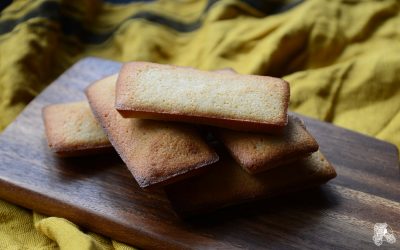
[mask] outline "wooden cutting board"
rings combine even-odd
[[[118,71],[120,63],[93,58],[87,58],[77,63],[40,94],[0,136],[0,197],[11,202],[48,215],[67,218],[83,227],[126,243],[145,248],[250,248],[289,249],[296,248],[319,249],[371,249],[376,247],[372,240],[374,223],[385,222],[393,229],[397,239],[395,244],[382,243],[385,249],[400,249],[400,175],[398,165],[398,152],[394,145],[316,120],[304,118],[309,130],[318,140],[321,150],[337,170],[338,177],[322,187],[302,192],[229,208],[187,220],[182,220],[175,214],[163,192],[145,192],[140,189],[116,153],[101,156],[71,159],[58,159],[49,152],[44,135],[41,114],[42,107],[48,104],[81,100],[85,98],[82,90],[93,81]]]

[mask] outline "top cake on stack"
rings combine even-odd
[[[115,108],[125,117],[145,118],[207,124],[232,129],[246,131],[273,132],[280,132],[288,123],[287,111],[290,93],[288,83],[282,79],[265,76],[249,75],[241,75],[233,73],[208,72],[191,68],[140,62],[134,62],[123,65],[117,81]]]

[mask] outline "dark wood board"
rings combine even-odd
[[[316,120],[304,118],[309,129],[319,142],[321,150],[337,170],[338,177],[327,184],[315,189],[224,209],[210,214],[183,221],[175,214],[163,192],[145,192],[140,189],[124,165],[115,153],[100,156],[71,159],[58,159],[49,152],[44,135],[40,109],[47,104],[81,100],[85,98],[83,92],[84,88],[93,81],[118,71],[121,64],[96,58],[88,58],[80,61],[62,75],[27,106],[21,114],[0,136],[0,197],[11,202],[48,215],[64,217],[85,228],[126,243],[145,248],[247,248],[292,249],[296,248],[319,249],[371,249],[376,248],[372,240],[374,223],[387,222],[394,231],[398,242],[392,245],[384,242],[384,249],[400,249],[400,177],[397,148],[391,144]]]

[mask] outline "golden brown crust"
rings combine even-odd
[[[250,175],[241,168],[232,158],[227,155],[220,154],[221,159],[208,173],[166,187],[167,194],[173,205],[180,214],[185,216],[212,211],[216,209],[257,199],[274,196],[289,192],[297,191],[324,183],[335,177],[336,173],[334,169],[331,165],[320,152],[315,152],[309,157],[288,165],[273,169],[258,175]]]
[[[223,128],[228,127],[233,130],[242,131],[264,132],[266,131],[270,134],[281,134],[285,127],[288,121],[278,124],[269,124],[265,123],[263,124],[251,121],[241,120],[235,120],[223,118],[215,117],[205,117],[194,115],[188,115],[174,114],[159,112],[132,110],[127,111],[117,107],[116,108],[119,112],[124,118],[129,118],[133,117],[137,118],[146,119],[160,120],[167,121],[177,121],[182,122],[208,125],[212,124],[214,126]]]
[[[64,157],[76,156],[100,153],[110,151],[112,151],[112,147],[107,137],[104,133],[99,123],[95,119],[87,102],[86,101],[69,103],[49,105],[43,108],[42,113],[47,141],[50,148],[53,152],[59,156]]]
[[[250,133],[234,131],[225,129],[215,128],[214,132],[226,147],[236,161],[248,172],[252,174],[258,173],[284,164],[309,155],[318,150],[318,144],[311,134],[306,129],[302,121],[297,117],[290,115],[288,124],[280,135],[271,135],[255,133]]]
[[[163,120],[199,123],[238,130],[277,133],[287,124],[287,111],[290,95],[289,83],[281,79],[264,76],[234,74],[232,69],[213,72],[202,71],[190,68],[141,62],[123,64],[117,83],[115,107],[123,117],[147,118]]]
[[[94,114],[100,122],[114,147],[121,157],[141,187],[146,188],[167,184],[192,175],[196,174],[198,170],[217,161],[218,156],[203,140],[194,128],[181,124],[149,120],[135,119],[125,119],[114,109],[115,91],[115,82],[118,76],[114,75],[98,81],[94,83],[86,89],[86,94]]]

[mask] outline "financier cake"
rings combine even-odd
[[[46,135],[49,147],[55,153],[60,156],[75,156],[98,153],[110,150],[112,150],[112,146],[100,125],[94,117],[88,103],[85,101],[78,102],[49,105],[43,108],[42,115],[44,122]]]
[[[265,76],[233,74],[231,70],[226,70],[214,72],[204,71],[192,68],[143,62],[131,62],[123,65],[117,81],[116,98],[115,107],[123,117],[142,118],[199,123],[237,130],[252,131],[258,131],[276,133],[282,130],[287,125],[287,111],[289,99],[289,86],[287,82],[281,79]]]
[[[221,159],[217,164],[204,175],[200,175],[166,187],[166,192],[176,210],[184,217],[208,212],[231,205],[301,190],[322,184],[335,177],[336,173],[334,169],[321,153],[317,151],[310,156],[287,165],[272,169],[268,171],[255,175],[250,175],[239,166],[228,154],[224,154],[219,152]]]
[[[318,144],[311,134],[307,131],[303,122],[298,118],[293,115],[289,115],[289,121],[283,132],[278,135],[274,135],[255,133],[242,132],[219,128],[214,130],[217,137],[225,146],[231,154],[234,159],[248,172],[252,174],[258,173],[275,167],[289,163],[303,157],[305,157],[318,150]]]

